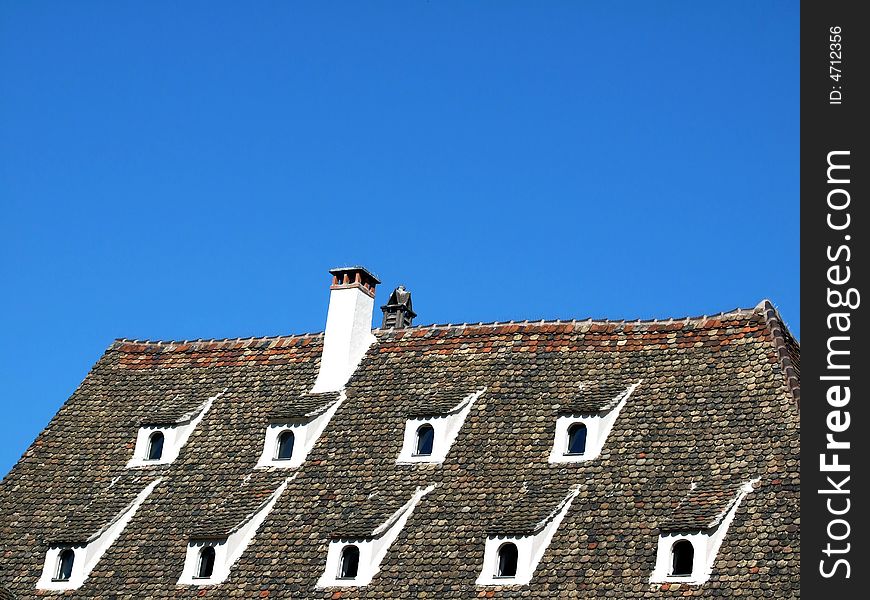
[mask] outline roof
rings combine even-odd
[[[608,411],[615,407],[625,396],[629,391],[630,385],[627,381],[613,380],[600,380],[587,383],[582,383],[576,392],[566,390],[562,392],[567,398],[561,405],[561,414],[588,414]]]
[[[78,486],[75,481],[70,481],[55,494],[64,500],[56,514],[52,515],[53,526],[50,532],[41,541],[46,544],[83,544],[95,538],[112,524],[148,484],[154,481],[153,475],[131,474],[131,476],[114,478],[105,485],[94,488]]]
[[[343,506],[338,512],[339,520],[329,537],[336,539],[362,539],[371,538],[382,532],[381,528],[394,516],[396,512],[410,500],[416,490],[416,486],[400,486],[384,491],[376,490],[354,503]]]
[[[326,408],[334,403],[339,399],[339,392],[326,392],[315,394],[306,394],[288,401],[279,403],[269,415],[269,421],[289,421],[309,419],[319,414]]]
[[[135,394],[135,399],[130,399],[141,405],[141,410],[137,412],[137,418],[129,423],[133,425],[167,425],[180,424],[190,420],[201,410],[208,398],[221,392],[226,386],[226,380],[222,375],[213,371],[205,371],[181,380],[148,381],[146,386],[136,373],[119,373],[119,377],[124,377],[124,381],[118,382]],[[203,397],[205,389],[208,395]]]
[[[235,489],[224,495],[212,498],[212,503],[207,507],[196,512],[191,523],[189,534],[191,539],[206,539],[225,538],[242,526],[268,502],[273,494],[287,477],[272,473],[259,472],[253,477],[245,481]]]
[[[747,482],[733,482],[711,479],[698,484],[681,500],[672,513],[662,521],[659,528],[662,532],[708,530],[718,526],[728,511],[738,499],[740,490]]]
[[[682,598],[686,586],[649,584],[655,562],[658,527],[673,514],[693,481],[761,479],[740,505],[719,550],[710,580],[690,593],[697,597],[799,597],[799,350],[772,305],[765,304],[705,317],[642,322],[601,320],[418,326],[374,332],[377,338],[346,387],[346,397],[224,583],[208,593],[217,597],[325,598],[328,594],[316,588],[331,537],[348,523],[363,530],[381,518],[365,507],[369,496],[387,510],[418,487],[438,485],[421,500],[385,556],[379,572],[364,590],[343,590],[343,597],[464,599],[474,595],[488,530],[519,490],[580,488],[527,586],[497,590],[499,597]],[[280,482],[287,473],[254,469],[262,449],[265,424],[291,399],[304,398],[316,380],[322,347],[322,333],[253,339],[164,342],[121,340],[114,342],[0,485],[0,582],[19,597],[33,597],[48,539],[63,537],[70,511],[107,501],[95,514],[109,515],[127,499],[126,491],[113,500],[111,490],[140,490],[159,475],[162,480],[72,598],[124,596],[173,599],[198,593],[176,586],[189,538],[222,500],[247,507],[243,491],[253,483],[264,493]],[[550,465],[554,423],[579,382],[642,382],[622,409],[597,460]],[[397,464],[406,421],[425,391],[452,384],[474,391],[487,389],[473,405],[443,464]],[[223,390],[171,465],[127,470],[139,423],[176,389],[203,401]],[[540,515],[521,513],[514,510],[520,531]]]
[[[554,484],[547,485],[524,485],[518,489],[511,489],[501,490],[507,496],[498,500],[505,508],[491,519],[487,528],[487,533],[492,536],[525,536],[537,534],[548,524],[572,497],[575,490],[564,485]]]
[[[447,386],[435,384],[431,388],[423,389],[417,394],[409,397],[410,408],[407,415],[411,418],[421,418],[448,415],[464,406],[471,395],[479,391],[469,387]]]
[[[204,407],[205,403],[201,398],[180,395],[177,395],[167,398],[155,406],[153,411],[148,413],[140,422],[141,425],[170,425],[182,424],[188,422],[196,416]]]

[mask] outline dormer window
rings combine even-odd
[[[69,581],[72,575],[75,558],[75,554],[74,550],[70,548],[66,548],[59,553],[57,564],[56,574],[52,581],[59,582],[64,582]]]
[[[655,568],[650,578],[651,583],[678,582],[699,585],[707,581],[711,575],[716,556],[723,540],[742,500],[752,490],[756,479],[742,484],[722,483],[714,481],[703,482],[692,489],[679,503],[673,514],[660,524]]]
[[[497,577],[506,578],[516,578],[518,562],[518,549],[515,543],[510,542],[506,542],[499,547],[498,554],[498,558]]]
[[[529,583],[537,566],[579,491],[579,486],[569,490],[562,488],[537,488],[530,490],[523,486],[522,490],[509,491],[507,495],[514,506],[499,511],[499,518],[489,525],[487,538],[485,542],[483,564],[480,575],[475,582],[479,585],[523,585]],[[504,519],[505,513],[510,518]]]
[[[207,579],[212,577],[214,569],[216,555],[214,546],[210,545],[205,545],[200,551],[197,572],[197,578],[202,579]]]
[[[85,529],[77,526],[76,521],[83,516],[76,513],[70,516],[72,529],[80,531],[74,536],[79,539],[74,543],[67,542],[51,544],[45,555],[42,571],[36,586],[38,590],[52,590],[57,591],[77,589],[83,584],[104,553],[122,533],[141,505],[161,481],[159,478],[140,491],[125,507],[115,504],[120,498],[112,497],[106,499],[98,498],[89,508],[99,515],[107,515],[106,520],[101,528],[90,533]],[[93,526],[93,521],[86,517],[79,525]]]
[[[599,456],[622,408],[639,383],[630,385],[619,383],[604,382],[595,384],[585,384],[581,386],[576,395],[560,405],[560,414],[556,420],[554,440],[549,460],[552,463],[565,463],[591,461]]]
[[[358,574],[360,554],[359,548],[354,545],[347,545],[342,550],[338,577],[341,579],[352,579],[356,578]]]
[[[416,435],[415,456],[430,456],[432,453],[434,441],[434,429],[432,425],[428,423],[425,423],[417,429]]]
[[[672,563],[671,575],[676,577],[691,576],[693,568],[694,556],[694,547],[691,542],[686,539],[682,539],[675,542],[671,547]]]
[[[417,488],[409,500],[404,493],[385,494],[373,493],[363,505],[351,508],[349,516],[342,524],[339,530],[332,532],[327,552],[325,568],[317,583],[317,588],[336,587],[361,587],[369,584],[378,571],[382,561],[423,497],[434,489],[433,485],[426,488]]]
[[[586,425],[582,422],[575,422],[570,425],[568,429],[566,455],[583,455],[586,449],[587,431]]]
[[[200,586],[213,585],[223,582],[228,576],[233,565],[244,552],[292,478],[287,479],[264,500],[262,495],[264,490],[256,486],[248,486],[239,494],[231,498],[208,516],[199,526],[198,536],[189,540],[185,557],[185,562],[178,584]],[[240,522],[240,515],[245,515]]]
[[[295,435],[292,430],[284,430],[279,434],[278,439],[275,460],[289,460],[292,458],[295,439]]]
[[[161,431],[156,431],[149,436],[147,459],[151,461],[156,461],[160,460],[162,456],[165,437]]]
[[[176,397],[166,401],[163,406],[154,408],[153,414],[144,419],[139,428],[132,457],[126,467],[151,467],[158,465],[171,463],[176,459],[192,433],[208,411],[214,401],[226,391],[225,390],[203,401],[197,401]]]
[[[309,453],[345,398],[344,391],[318,394],[308,394],[278,407],[269,415],[269,422],[266,427],[262,451],[256,467],[296,468],[303,464]]]
[[[486,387],[476,392],[470,393],[458,390],[436,390],[419,401],[418,405],[413,407],[406,421],[402,446],[396,463],[439,463],[443,462],[472,407],[474,402],[485,392]]]

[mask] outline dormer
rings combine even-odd
[[[37,583],[37,589],[46,590],[65,590],[76,589],[81,586],[107,549],[112,545],[133,517],[138,509],[159,483],[161,479],[157,479],[137,494],[135,498],[102,527],[89,535],[88,531],[92,525],[88,517],[89,513],[83,511],[79,516],[80,527],[71,522],[69,529],[58,534],[53,540],[49,540],[41,576]]]
[[[681,583],[700,585],[709,579],[716,556],[729,527],[742,500],[753,488],[758,478],[741,484],[724,484],[717,482],[706,482],[693,488],[679,504],[672,515],[660,525],[655,568],[650,578],[651,583]]]
[[[499,517],[489,524],[485,545],[483,563],[480,574],[476,581],[477,585],[521,585],[529,583],[537,566],[579,491],[579,486],[569,490],[538,488],[527,493],[517,490],[518,498],[508,510],[499,513]]]
[[[303,464],[308,454],[345,398],[345,391],[306,395],[289,404],[282,406],[271,414],[265,431],[263,448],[256,467],[296,468]]]
[[[287,479],[263,501],[261,491],[253,488],[247,490],[237,498],[231,498],[199,524],[188,542],[182,574],[178,581],[178,585],[209,586],[219,584],[227,578],[233,565],[244,552],[253,539],[257,531],[269,514],[292,478]]]
[[[377,493],[369,496],[368,502],[350,515],[341,528],[333,532],[328,548],[325,569],[317,584],[317,588],[334,587],[359,587],[368,585],[379,569],[381,563],[390,547],[404,527],[417,505],[423,497],[434,489],[435,485],[424,488],[417,488],[409,500],[394,510],[396,497],[383,497]]]
[[[177,457],[190,436],[212,405],[226,390],[225,390],[203,401],[194,401],[177,396],[157,409],[140,423],[132,457],[126,467],[146,467],[172,463]]]
[[[485,387],[477,391],[472,392],[453,390],[435,391],[422,399],[409,414],[405,424],[403,442],[397,463],[443,463],[475,401],[486,391]]]
[[[549,459],[549,463],[561,463],[582,462],[592,460],[599,456],[606,442],[608,436],[621,410],[640,382],[629,385],[618,383],[605,382],[592,384],[581,384],[579,391],[568,401],[560,405],[555,427],[554,441]]]

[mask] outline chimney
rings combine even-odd
[[[339,391],[346,383],[352,375],[366,351],[375,340],[371,332],[375,290],[380,281],[368,270],[359,266],[332,269],[328,272],[333,275],[320,368],[312,393]]]
[[[388,329],[410,327],[416,314],[412,309],[411,293],[405,289],[403,285],[399,285],[392,293],[389,298],[387,304],[381,307],[383,315],[382,329]]]

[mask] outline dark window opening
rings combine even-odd
[[[159,460],[162,456],[164,441],[164,434],[158,431],[151,434],[149,438],[148,452],[147,455],[149,460]]]
[[[58,562],[55,581],[67,581],[71,578],[75,556],[74,550],[67,548],[60,552],[58,559]]]
[[[693,568],[694,550],[692,543],[684,539],[674,543],[672,547],[672,570],[671,575],[676,576],[691,576]]]
[[[415,455],[431,455],[433,450],[434,440],[434,428],[429,424],[423,424],[417,429],[416,438]]]
[[[352,579],[357,577],[359,564],[359,550],[357,546],[350,545],[343,548],[341,555],[339,574],[339,578],[344,579]]]
[[[200,550],[199,557],[199,562],[197,572],[197,578],[210,578],[213,573],[215,561],[215,550],[213,546],[206,546]]]
[[[279,435],[276,454],[276,460],[288,460],[292,457],[295,440],[295,436],[293,432],[289,430],[285,430]]]
[[[567,454],[572,455],[581,455],[585,453],[587,436],[587,427],[582,423],[573,423],[568,430],[568,437]]]
[[[518,556],[518,551],[517,546],[513,543],[508,542],[502,545],[498,551],[498,566],[497,577],[515,577],[517,572]]]

